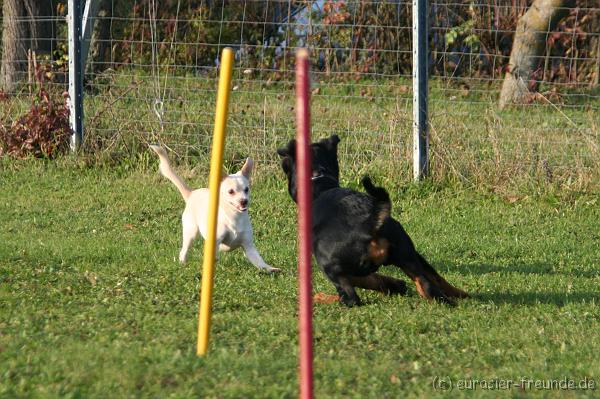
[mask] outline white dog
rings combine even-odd
[[[262,259],[253,242],[253,231],[248,213],[249,199],[249,181],[253,166],[252,158],[248,158],[239,173],[231,175],[223,174],[220,186],[216,239],[217,249],[224,251],[230,251],[242,247],[248,260],[259,269],[268,272],[276,272],[281,270],[270,266]],[[183,239],[182,246],[179,256],[180,262],[184,263],[190,246],[199,232],[205,239],[207,231],[207,213],[209,197],[209,191],[206,187],[192,191],[171,168],[165,149],[159,146],[150,145],[151,149],[157,153],[160,159],[159,171],[177,187],[186,203],[185,209],[182,215]]]

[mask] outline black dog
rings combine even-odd
[[[469,296],[465,292],[451,285],[436,272],[416,250],[411,240],[399,222],[391,217],[391,203],[387,190],[373,185],[369,177],[364,177],[361,182],[367,194],[339,187],[339,169],[337,155],[337,145],[340,140],[336,134],[327,139],[311,144],[312,166],[312,242],[314,255],[320,268],[335,286],[340,296],[340,302],[348,306],[359,305],[360,301],[354,287],[371,289],[390,294],[406,294],[406,285],[404,281],[376,273],[380,266],[392,264],[398,266],[415,282],[418,293],[424,298],[454,304],[452,298],[463,298]],[[289,194],[296,203],[296,140],[291,140],[286,147],[276,150],[282,158],[282,167],[287,176]]]

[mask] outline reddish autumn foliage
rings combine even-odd
[[[36,76],[39,91],[33,96],[31,106],[28,112],[16,120],[9,126],[0,125],[0,156],[7,155],[16,158],[24,158],[30,156],[41,158],[53,158],[69,149],[69,140],[72,133],[69,123],[69,111],[67,103],[68,96],[65,92],[62,96],[57,95],[53,96],[44,88],[43,79],[43,71],[37,71]]]

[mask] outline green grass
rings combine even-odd
[[[267,262],[285,271],[275,276],[261,274],[238,252],[222,254],[217,265],[210,355],[199,359],[195,353],[201,243],[196,243],[185,267],[174,261],[179,251],[181,199],[170,183],[159,176],[152,158],[148,168],[89,168],[76,161],[0,161],[0,397],[73,398],[140,397],[297,398],[296,240],[295,208],[287,194],[282,173],[259,162],[251,207],[257,247]],[[600,274],[598,261],[600,205],[597,192],[567,196],[517,196],[508,199],[455,185],[404,185],[399,181],[391,184],[395,213],[426,258],[450,281],[474,295],[454,309],[419,299],[412,285],[407,297],[386,297],[376,293],[360,291],[365,306],[347,309],[337,304],[317,304],[314,309],[315,387],[317,397],[346,398],[497,397],[497,391],[455,389],[450,393],[432,388],[434,378],[451,379],[455,385],[462,379],[597,379],[600,372],[600,307],[597,299]],[[521,390],[516,388],[506,392],[513,397],[596,397],[596,391]],[[333,288],[316,269],[313,276],[315,292],[335,293]],[[183,174],[195,186],[205,185],[206,177],[201,168]],[[360,174],[343,170],[344,184],[355,187]],[[394,182],[393,175],[375,174],[375,181]],[[400,271],[386,266],[381,271],[401,278]]]

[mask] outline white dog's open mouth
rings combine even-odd
[[[243,206],[239,204],[234,204],[236,203],[229,202],[230,205],[238,212],[242,213],[247,211],[248,210],[248,206]]]

